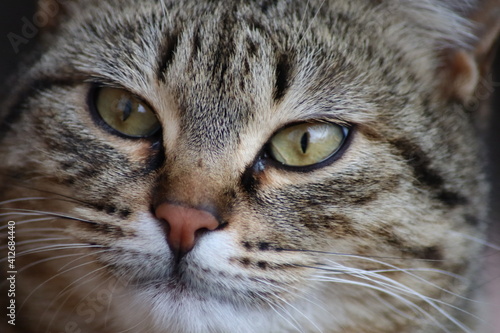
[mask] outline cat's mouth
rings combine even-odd
[[[150,235],[140,235],[144,237],[150,236],[148,246],[142,248],[137,244],[123,242],[106,251],[101,252],[98,256],[98,260],[104,266],[108,268],[113,276],[124,282],[130,292],[138,294],[142,292],[153,297],[183,299],[210,299],[222,304],[237,304],[254,305],[266,303],[274,295],[281,295],[288,298],[291,280],[290,275],[284,275],[278,278],[272,275],[273,271],[271,266],[262,268],[257,265],[265,258],[260,257],[252,262],[247,258],[248,254],[240,249],[230,234],[226,232],[214,232],[203,236],[193,249],[182,255],[177,254],[169,247],[167,242],[158,233],[154,232]],[[266,259],[271,261],[271,254],[267,253]]]
[[[147,290],[157,297],[166,297],[174,301],[185,301],[193,299],[201,301],[211,300],[223,304],[230,304],[234,305],[243,304],[247,305],[261,303],[257,300],[261,299],[257,295],[263,296],[263,292],[258,290],[257,285],[253,288],[243,287],[245,284],[236,287],[237,281],[226,278],[222,278],[217,281],[213,279],[212,274],[208,274],[208,277],[204,276],[196,275],[178,267],[177,270],[161,281],[159,280],[144,281],[134,286],[140,290]]]
[[[152,274],[143,276],[131,282],[131,290],[145,291],[153,297],[164,298],[175,301],[187,301],[191,300],[206,301],[210,300],[222,304],[228,304],[232,306],[257,306],[267,303],[271,295],[283,294],[284,286],[275,281],[274,286],[264,282],[266,277],[251,277],[242,273],[232,272],[208,266],[203,262],[199,262],[189,254],[181,258],[172,259],[167,271],[161,276]]]

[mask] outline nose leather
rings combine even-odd
[[[166,222],[169,227],[167,237],[168,242],[170,247],[175,254],[184,254],[190,251],[194,247],[200,232],[216,229],[219,225],[219,223],[215,216],[208,212],[203,210],[183,206],[169,203],[163,203],[156,208],[155,213],[157,218]]]

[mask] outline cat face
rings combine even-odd
[[[10,98],[4,103],[0,153],[4,162],[0,166],[2,219],[16,221],[19,272],[18,295],[25,302],[19,314],[26,331],[47,330],[117,331],[132,327],[139,332],[257,332],[304,331],[344,332],[457,331],[471,332],[475,319],[452,308],[470,309],[466,299],[480,246],[470,239],[484,237],[485,188],[474,116],[464,105],[470,91],[463,87],[444,89],[440,69],[449,49],[459,49],[467,42],[464,21],[440,4],[349,2],[253,2],[249,3],[130,1],[66,1],[54,27],[47,31],[33,63],[21,74]],[[424,17],[434,24],[432,29],[417,22]],[[476,69],[470,62],[465,75]]]

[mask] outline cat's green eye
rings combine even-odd
[[[331,123],[315,122],[317,123],[303,123],[286,127],[275,134],[271,139],[269,145],[269,152],[274,159],[284,165],[294,167],[304,167],[314,165],[325,161],[334,155],[342,146],[347,135],[347,130],[345,127]]]
[[[109,88],[100,88],[97,92],[96,100],[95,104],[97,111],[106,124],[120,133],[130,137],[148,137],[156,133],[159,129],[161,125],[158,119],[151,109],[131,93],[123,89]]]

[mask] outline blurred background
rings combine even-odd
[[[33,22],[33,17],[36,5],[36,0],[0,0],[0,76],[1,82],[10,74],[15,70],[17,62],[27,53],[34,44],[33,39],[28,40],[25,44],[23,40],[19,45],[19,51],[16,53],[9,40],[9,33],[13,33],[21,36],[22,28],[26,20]],[[492,96],[493,111],[489,131],[484,133],[484,137],[488,145],[488,155],[489,159],[488,164],[488,169],[491,180],[492,197],[491,198],[491,222],[490,243],[500,246],[500,52],[498,53],[492,74],[493,86],[494,90]],[[498,313],[500,313],[500,248],[498,248],[482,258],[489,262],[491,270],[483,280],[492,294],[496,293],[499,301]],[[499,328],[495,333],[500,332],[500,318],[499,321]]]

